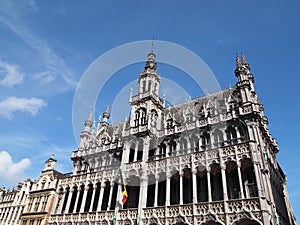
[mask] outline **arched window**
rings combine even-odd
[[[142,108],[140,110],[140,125],[145,125],[146,123],[146,109]]]
[[[78,189],[79,188],[75,185],[73,188],[73,191],[70,205],[69,210],[68,212],[71,213],[73,213],[74,208],[76,200]]]
[[[157,197],[157,202],[158,200],[157,205],[159,206],[163,206],[165,205],[166,197],[166,174],[163,172],[162,171],[159,175],[158,189],[158,193],[155,194],[159,195]]]
[[[220,147],[224,145],[223,140],[224,142],[223,133],[221,130],[218,129],[214,131],[214,144],[216,147]]]
[[[155,194],[158,194],[156,193],[155,192],[155,187],[156,183],[155,176],[156,175],[150,174],[148,177],[147,195],[147,199],[146,206],[148,207],[152,207],[154,206]]]
[[[110,191],[111,185],[110,187],[110,182],[108,181],[105,182],[105,187],[104,189],[102,201],[101,210],[107,210],[109,198]]]
[[[91,182],[88,186],[88,189],[85,203],[84,212],[89,212],[91,201],[93,193],[93,185]]]
[[[253,163],[251,160],[252,159],[246,158],[248,159],[243,159],[241,163],[242,178],[244,190],[244,196],[247,198],[253,197],[257,197],[258,195],[257,185],[256,180]]]
[[[135,112],[134,126],[137,127],[139,125],[140,113],[138,110]]]
[[[140,125],[145,125],[147,121],[146,120],[146,109],[144,108],[139,108],[141,109],[137,109],[135,112],[134,126],[136,127]]]
[[[183,191],[183,203],[185,204],[192,203],[193,191],[192,174],[191,169],[189,168],[185,168],[183,171],[184,175],[183,176],[183,187],[181,187]]]
[[[136,208],[138,207],[140,190],[140,181],[139,177],[135,176],[130,176],[127,182],[125,183],[127,183],[126,187],[128,195],[127,201],[124,204],[123,208]]]
[[[79,212],[81,207],[83,197],[84,191],[85,186],[83,185],[80,186],[80,191],[77,205],[76,212]]]
[[[229,144],[232,144],[237,143],[237,135],[235,127],[229,126],[225,131],[227,139],[227,143]]]
[[[232,161],[228,161],[226,165],[226,176],[227,186],[228,198],[231,199],[238,199],[240,196],[240,191],[239,180],[238,175],[237,166],[236,162]]]
[[[146,80],[143,80],[142,85],[142,92],[143,94],[146,90]]]
[[[113,187],[112,198],[111,196],[110,210],[114,210],[116,205],[117,196],[118,190],[118,186],[119,186],[117,182],[115,182]]]
[[[138,145],[137,160],[137,161],[141,161],[143,157],[143,143],[141,140]]]
[[[211,165],[210,179],[211,181],[211,192],[212,200],[214,201],[218,201],[223,199],[223,188],[222,183],[221,168],[219,164],[215,163]]]
[[[207,175],[207,171],[205,167],[203,166],[198,166],[197,169],[197,174],[196,178],[197,182],[197,201],[200,202],[207,202],[208,200],[208,190]]]
[[[70,189],[68,186],[65,190],[65,196],[62,208],[62,213],[66,212],[65,211],[66,206],[69,195]]]
[[[149,80],[148,83],[148,90],[150,93],[151,89],[151,80]]]
[[[170,180],[170,205],[179,204],[180,190],[180,176],[178,171],[172,171],[172,175],[173,174]]]
[[[95,195],[93,204],[92,211],[97,211],[99,196],[100,198],[101,183],[99,182],[97,182],[96,185]]]
[[[203,149],[207,149],[210,144],[210,134],[206,132],[204,132],[201,136],[201,146]]]
[[[161,157],[165,157],[166,155],[166,145],[162,142],[159,146],[159,155],[160,159]]]

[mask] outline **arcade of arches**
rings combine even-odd
[[[232,161],[227,161],[223,169],[219,164],[215,163],[211,164],[207,169],[205,166],[198,166],[195,172],[187,167],[180,171],[174,170],[170,171],[170,176],[167,176],[163,171],[157,175],[151,174],[147,175],[147,185],[146,189],[147,197],[144,207],[152,207],[194,203],[203,202],[209,202],[234,199],[243,199],[257,197],[258,195],[253,163],[250,158],[245,158],[239,163]],[[116,201],[119,184],[115,181],[111,182],[107,180],[103,183],[98,182],[94,184],[90,183],[84,187],[84,185],[69,187],[60,190],[59,196],[56,209],[56,214],[114,210],[116,205]],[[127,186],[128,199],[122,208],[138,208],[140,191],[140,178],[136,176],[131,176],[126,180]]]

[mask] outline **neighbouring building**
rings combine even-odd
[[[45,162],[45,166],[38,179],[33,182],[31,189],[27,197],[26,206],[23,211],[21,215],[20,220],[22,225],[48,225],[48,219],[52,210],[54,201],[56,195],[56,191],[59,179],[63,178],[65,176],[54,169],[57,160],[52,157]]]
[[[5,190],[5,188],[1,186],[0,193],[0,225],[16,225],[20,224],[20,218],[21,214],[23,211],[26,204],[27,197],[32,186],[32,182],[30,179],[26,179],[23,183],[19,183],[17,187],[12,189]]]

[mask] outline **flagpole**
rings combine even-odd
[[[139,205],[137,217],[137,225],[140,225],[140,218],[142,207],[142,206],[140,203]],[[141,161],[141,168],[140,166],[141,174],[141,178],[143,176],[144,170],[144,161]],[[140,184],[140,188],[144,188],[141,186]],[[141,201],[141,198],[140,199]]]
[[[117,223],[117,219],[120,207],[120,203],[119,202],[120,196],[122,192],[122,176],[120,176],[120,182],[118,184],[118,190],[117,194],[116,203],[114,214],[113,221],[113,225],[116,225]],[[122,171],[121,166],[119,168],[119,174]]]

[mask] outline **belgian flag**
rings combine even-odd
[[[119,168],[121,181],[121,185],[122,189],[121,188],[122,192],[122,197],[121,201],[123,205],[124,205],[128,198],[128,194],[127,192],[125,183],[123,177],[122,173],[121,168]]]

